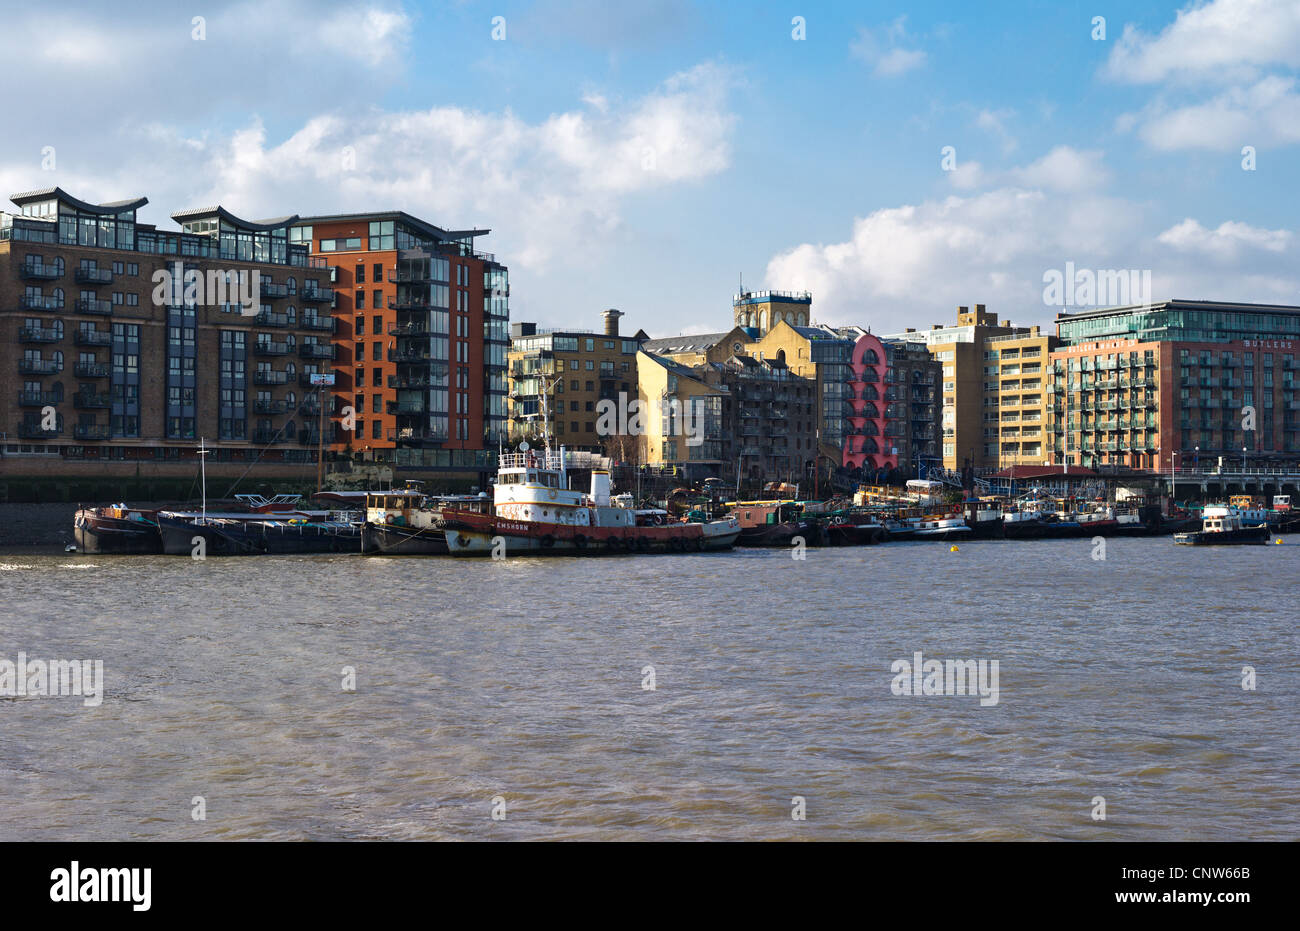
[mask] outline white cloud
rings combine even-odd
[[[979,112],[976,118],[976,126],[996,136],[1000,141],[1004,154],[1008,154],[1018,148],[1018,142],[1006,128],[1005,122],[1015,115],[1015,111],[1008,109],[992,110],[984,109]]]
[[[1045,156],[1013,174],[1024,185],[1059,191],[1078,191],[1101,188],[1109,179],[1109,175],[1102,165],[1103,153],[1095,150],[1083,151],[1062,145],[1054,148]]]
[[[1149,108],[1138,133],[1151,148],[1166,150],[1197,148],[1215,151],[1237,151],[1244,144],[1267,145],[1300,143],[1300,95],[1295,92],[1296,79],[1269,76],[1249,87],[1229,89],[1204,102],[1169,108],[1158,105]]]
[[[1300,66],[1300,5],[1293,0],[1215,0],[1209,3],[1195,3],[1177,12],[1175,21],[1155,36],[1149,36],[1128,24],[1104,67],[1104,74],[1114,79],[1136,83],[1155,83],[1173,78],[1223,81],[1247,73],[1252,69],[1273,65]]]
[[[881,77],[895,77],[920,67],[926,62],[927,56],[924,51],[902,47],[907,38],[906,18],[901,16],[888,25],[875,29],[860,28],[857,36],[850,44],[850,52],[852,56],[871,66],[875,75]]]
[[[1289,145],[1300,141],[1300,95],[1296,91],[1295,69],[1300,67],[1300,4],[1293,0],[1215,0],[1186,7],[1156,36],[1147,35],[1129,24],[1100,72],[1103,76],[1119,82],[1158,85],[1156,97],[1138,113],[1125,114],[1116,121],[1117,131],[1126,132],[1137,125],[1144,144],[1159,150],[1203,149],[1215,151],[1236,151],[1243,145]]]
[[[1294,240],[1294,233],[1285,229],[1269,230],[1234,221],[1226,221],[1213,230],[1207,229],[1194,219],[1188,218],[1158,235],[1157,241],[1181,252],[1196,253],[1219,259],[1234,261],[1239,259],[1245,251],[1256,250],[1280,254],[1288,251]]]
[[[986,172],[980,163],[972,161],[961,163],[949,175],[950,184],[959,191],[993,187],[998,185],[1039,189],[1061,192],[1075,192],[1101,189],[1110,181],[1110,175],[1103,165],[1104,153],[1098,150],[1079,150],[1063,145],[1054,148],[1046,155],[1028,165],[1001,172]]]
[[[262,121],[256,118],[233,133],[188,134],[158,122],[133,127],[116,163],[63,167],[51,176],[17,164],[0,165],[0,178],[15,192],[54,183],[93,201],[146,193],[152,201],[142,219],[169,224],[166,215],[184,207],[220,203],[243,217],[402,209],[453,229],[481,225],[495,228],[488,249],[500,253],[513,267],[537,269],[555,261],[585,262],[620,225],[624,198],[710,177],[729,166],[734,118],[726,108],[732,73],[721,65],[705,64],[672,76],[640,99],[607,103],[605,111],[577,107],[531,123],[510,112],[486,113],[453,106],[398,112],[370,111],[313,116],[280,142],[271,141]],[[345,148],[353,154],[354,167],[344,167]],[[164,175],[150,170],[157,163],[171,166]]]
[[[948,178],[952,186],[960,190],[969,190],[984,186],[985,182],[985,176],[980,162],[970,161],[959,162],[953,170],[948,173]]]

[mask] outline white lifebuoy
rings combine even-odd
[[[551,500],[556,500],[558,496],[557,490],[553,488],[548,490],[548,495]]]

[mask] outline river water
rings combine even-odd
[[[906,543],[847,549],[676,556],[458,561],[444,558],[276,557],[196,561],[169,557],[0,556],[0,659],[102,659],[105,696],[95,708],[76,696],[0,697],[0,840],[219,839],[943,839],[1296,840],[1300,835],[1300,690],[1296,628],[1300,537],[1279,546],[1185,548],[1164,539],[1109,539],[1103,560],[1089,541]],[[997,704],[969,695],[894,695],[892,664],[921,650],[926,659],[998,661]],[[1257,687],[1243,690],[1243,666],[1254,667]],[[344,667],[355,669],[355,691],[344,690]]]

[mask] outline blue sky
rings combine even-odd
[[[1155,296],[1300,303],[1294,212],[1300,136],[1300,4],[1269,0],[1185,3],[777,4],[653,0],[630,8],[587,0],[405,4],[375,3],[212,3],[196,13],[157,3],[8,8],[1,15],[16,57],[11,74],[28,67],[43,77],[1,103],[0,178],[14,192],[57,183],[90,200],[149,195],[145,218],[164,224],[173,210],[216,202],[246,216],[399,208],[448,227],[491,226],[482,246],[512,266],[512,317],[553,325],[597,327],[601,308],[615,306],[654,335],[724,328],[740,274],[748,287],[811,288],[817,319],[887,330],[951,320],[955,305],[979,302],[1017,322],[1049,323],[1057,309],[1043,304],[1043,274],[1063,267],[1152,269]],[[1243,171],[1241,149],[1254,145],[1257,170]],[[956,171],[942,170],[943,147],[954,147]],[[1105,16],[1106,39],[1093,39],[1095,16]],[[41,169],[47,145],[58,155],[53,171]],[[505,38],[493,40],[493,17],[504,17]],[[805,39],[792,38],[795,16],[803,17]],[[198,40],[192,15],[205,16]]]

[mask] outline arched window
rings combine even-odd
[[[292,391],[289,391],[286,396],[287,403],[291,407],[295,406],[296,402],[296,393]]]
[[[288,376],[293,377],[296,373],[296,365],[292,362],[288,362],[285,371]]]
[[[287,291],[289,295],[297,295],[297,286],[296,277],[290,276],[287,280]]]
[[[760,311],[758,315],[758,328],[761,330],[766,330],[767,326],[767,311]]]
[[[286,310],[288,323],[293,326],[296,320],[296,307],[293,305],[289,305]]]

